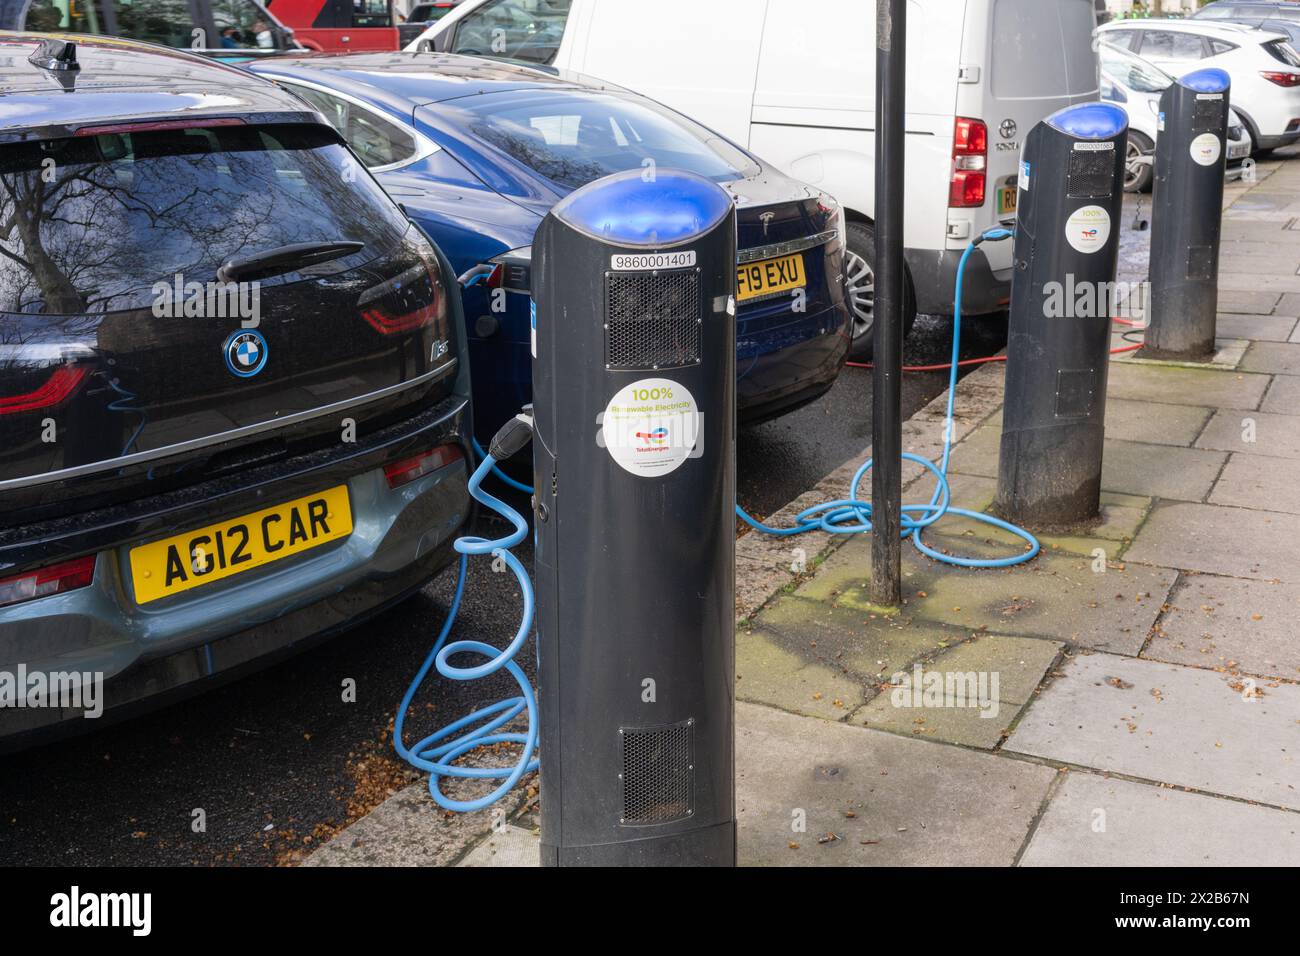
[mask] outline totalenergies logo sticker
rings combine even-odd
[[[1067,240],[1072,248],[1081,253],[1090,254],[1101,250],[1107,243],[1111,230],[1110,216],[1106,209],[1098,205],[1090,205],[1078,209],[1068,218],[1065,231]]]
[[[668,474],[675,470],[688,458],[701,456],[702,416],[690,391],[679,382],[660,378],[651,378],[636,381],[620,389],[611,399],[599,420],[598,444],[607,449],[615,462],[626,471],[639,477],[651,477]]]
[[[1212,166],[1218,162],[1222,153],[1222,145],[1219,137],[1212,133],[1202,133],[1194,138],[1190,145],[1190,153],[1193,160],[1198,164],[1204,166]]]

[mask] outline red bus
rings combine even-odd
[[[309,49],[328,51],[391,51],[399,49],[397,21],[391,0],[271,0],[266,5],[281,23],[293,30],[294,39]]]

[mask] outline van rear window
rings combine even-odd
[[[1086,95],[1098,89],[1097,59],[1091,45],[1095,11],[1090,0],[995,0],[991,49],[992,94],[999,99],[1022,99]]]
[[[152,302],[154,283],[182,274],[186,281],[213,282],[218,268],[231,257],[297,242],[349,239],[364,242],[374,254],[398,241],[407,226],[400,212],[327,127],[305,124],[230,126],[114,133],[0,146],[0,313],[87,314],[139,308]]]

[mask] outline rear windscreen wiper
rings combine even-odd
[[[227,282],[270,277],[350,255],[364,249],[364,243],[356,241],[338,240],[296,243],[281,246],[251,255],[229,259],[218,269],[217,276],[220,281]]]

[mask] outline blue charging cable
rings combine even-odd
[[[917,550],[935,560],[954,565],[973,568],[995,568],[1012,566],[1030,560],[1040,552],[1040,543],[1026,530],[988,514],[951,506],[947,473],[950,459],[960,344],[963,276],[968,259],[981,242],[1004,240],[1014,235],[1011,230],[997,227],[985,231],[969,244],[959,260],[955,290],[954,325],[942,455],[938,465],[927,459],[904,451],[902,458],[922,465],[936,478],[936,486],[929,502],[922,504],[906,504],[901,507],[902,537],[910,537]],[[871,532],[872,503],[859,497],[859,485],[874,463],[870,458],[859,467],[849,485],[848,497],[809,507],[797,514],[792,528],[775,528],[757,521],[736,504],[735,513],[754,529],[766,534],[781,537],[796,535],[818,530],[836,534]],[[953,556],[933,549],[922,540],[921,532],[946,514],[960,515],[1009,532],[1022,538],[1029,546],[1023,553],[1003,558],[987,559]]]
[[[496,540],[464,535],[452,544],[460,555],[459,574],[450,611],[439,635],[401,701],[394,722],[393,739],[396,752],[413,767],[429,773],[428,790],[438,806],[461,813],[486,808],[508,792],[524,774],[537,769],[540,762],[532,757],[537,745],[537,704],[535,694],[523,670],[513,659],[530,634],[534,615],[534,593],[527,571],[510,549],[524,540],[530,527],[519,513],[481,488],[482,480],[496,468],[496,459],[475,445],[482,460],[470,478],[468,487],[472,497],[509,521],[515,528],[509,535]],[[460,607],[466,583],[469,556],[488,554],[500,560],[514,573],[519,585],[523,606],[519,630],[504,651],[474,639],[446,643]],[[474,680],[505,669],[517,682],[522,694],[480,709],[453,722],[409,747],[404,744],[404,722],[413,698],[433,666],[442,676],[456,680]],[[514,767],[468,767],[455,764],[456,759],[477,748],[500,743],[522,743],[522,752]],[[454,800],[441,792],[442,777],[468,779],[504,779],[491,793],[471,801]],[[462,653],[475,654],[488,660],[472,668],[452,665],[449,658]],[[526,710],[528,723],[526,732],[496,732]]]

